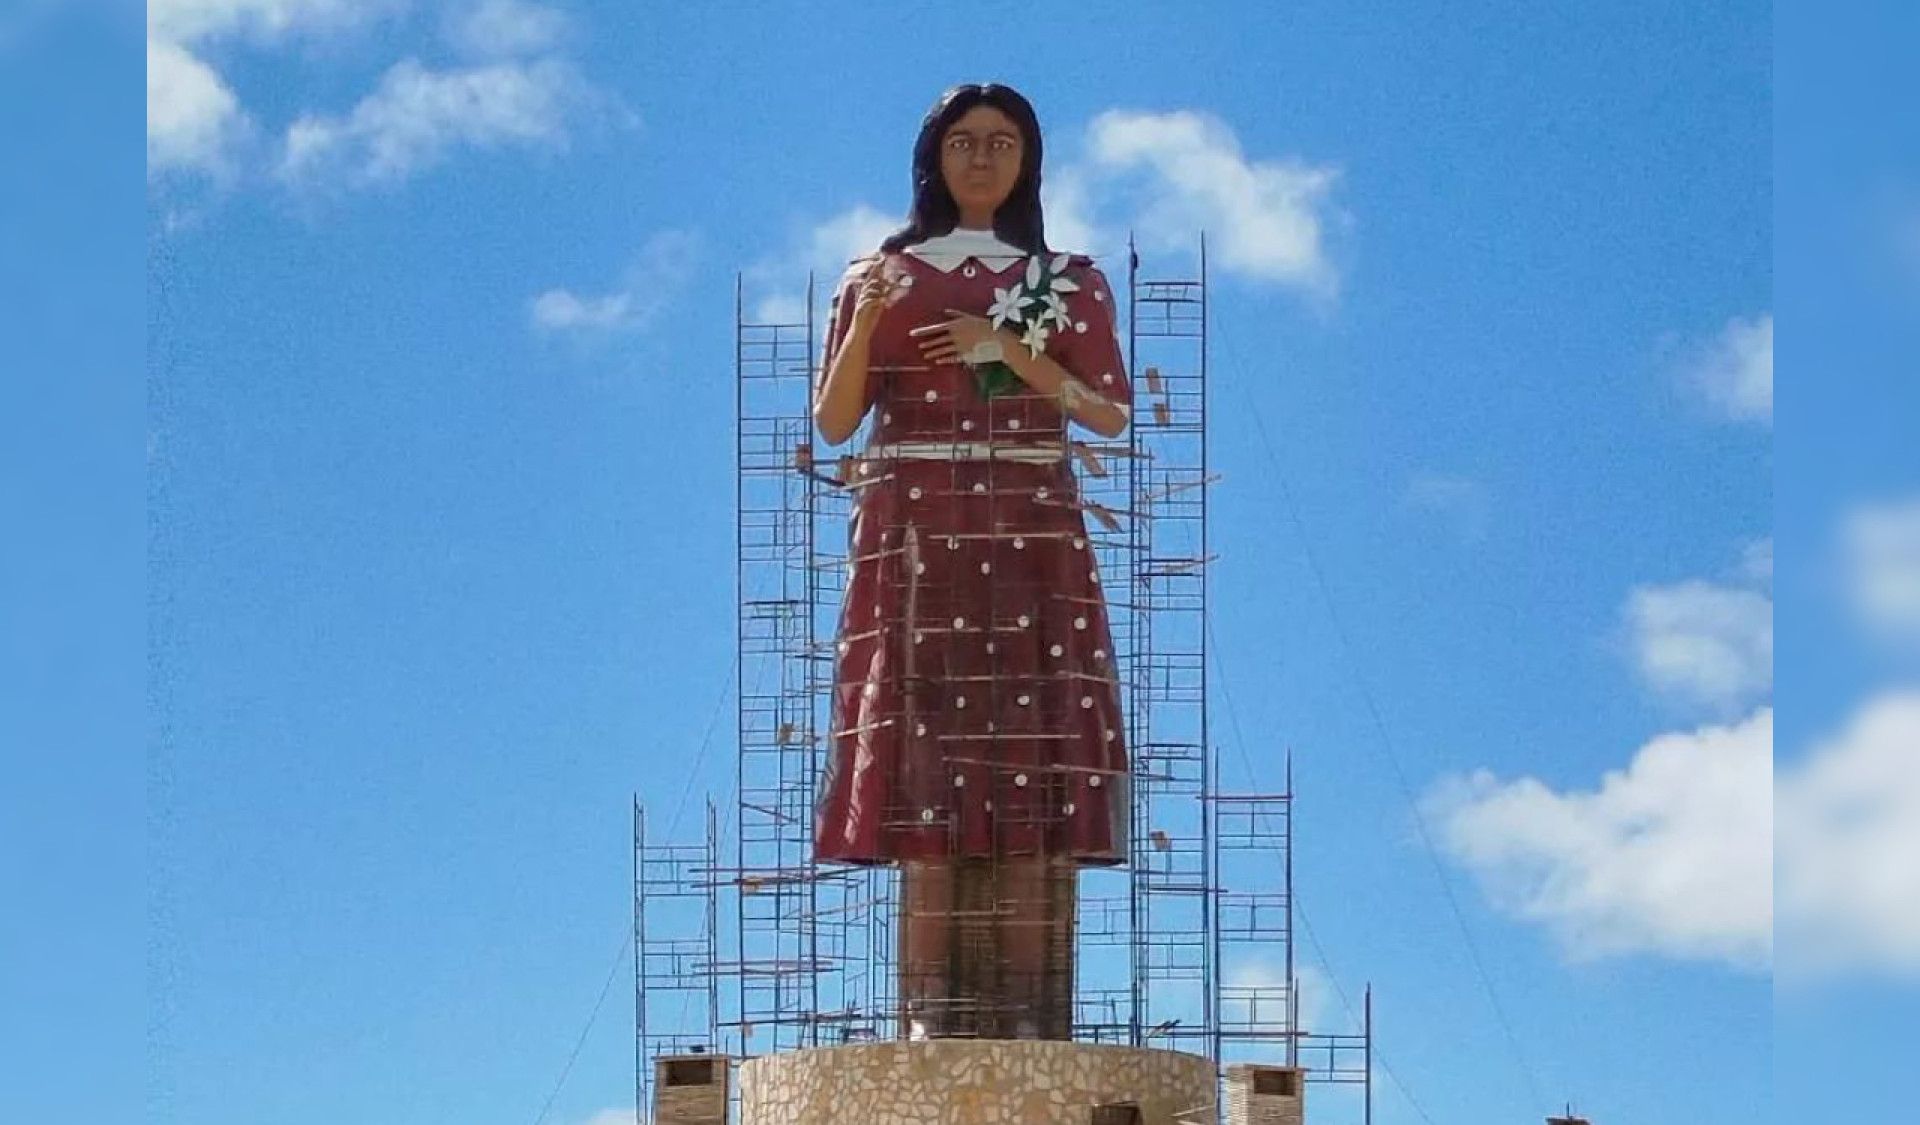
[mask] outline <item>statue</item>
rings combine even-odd
[[[1113,439],[1129,425],[1131,400],[1112,289],[1088,257],[1054,252],[1045,241],[1040,193],[1043,135],[1031,104],[1011,88],[993,84],[955,87],[928,112],[913,151],[913,200],[907,224],[849,270],[837,291],[813,413],[828,444],[845,442],[873,412],[872,440],[854,462],[850,571],[837,643],[831,753],[816,812],[815,857],[828,862],[901,865],[899,1012],[908,1037],[1070,1038],[1073,1019],[1073,939],[1078,867],[1121,864],[1127,856],[1128,770],[1115,657],[1102,586],[1073,468],[1070,424]]]

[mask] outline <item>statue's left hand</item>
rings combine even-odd
[[[932,363],[983,363],[999,358],[1008,342],[1006,334],[993,328],[987,318],[948,308],[950,320],[913,329],[910,334],[918,338],[923,357]]]

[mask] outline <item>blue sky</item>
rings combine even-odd
[[[1913,698],[1917,631],[1908,598],[1896,595],[1916,574],[1911,546],[1889,553],[1885,531],[1911,536],[1920,473],[1911,420],[1919,415],[1920,283],[1920,132],[1910,119],[1880,118],[1881,107],[1913,103],[1920,86],[1899,45],[1920,34],[1920,17],[1908,5],[1854,5],[1841,14],[1788,11],[1780,17],[1780,83],[1796,92],[1779,103],[1776,179],[1780,261],[1787,263],[1777,297],[1794,319],[1789,365],[1803,373],[1789,396],[1796,420],[1782,440],[1776,504],[1783,573],[1796,576],[1780,588],[1780,626],[1784,640],[1782,769],[1804,769],[1839,746],[1866,747],[1872,735],[1832,733],[1869,706]],[[1911,965],[1914,932],[1909,910],[1876,927],[1856,912],[1844,910],[1861,933],[1894,931],[1906,935],[1903,979],[1861,973],[1814,987],[1782,987],[1776,1007],[1779,1108],[1782,1119],[1815,1111],[1859,1121],[1905,1113],[1897,1079],[1920,1025]],[[1905,902],[1916,902],[1912,840],[1889,838],[1904,861],[1895,887]],[[1904,723],[1893,755],[1909,778],[1920,757],[1920,730]],[[1871,852],[1853,850],[1846,871],[1873,870]],[[1903,787],[1869,768],[1861,774],[1896,792]],[[1909,780],[1903,823],[1914,825]],[[1836,1088],[1827,1075],[1855,1076]],[[1782,856],[1794,855],[1783,829]]]
[[[1910,993],[1851,979],[1775,999],[1773,894],[1718,846],[1755,831],[1756,764],[1771,792],[1775,521],[1795,706],[1782,714],[1783,791],[1815,818],[1837,797],[1819,763],[1888,762],[1910,747],[1912,635],[1913,388],[1917,139],[1881,123],[1912,92],[1885,31],[1783,18],[1781,74],[1803,93],[1776,106],[1769,7],[1620,4],[1565,14],[1488,5],[1241,5],[1188,19],[1142,5],[1093,23],[1078,9],[982,4],[909,13],[874,3],[721,19],[696,7],[367,0],[167,0],[148,18],[147,347],[150,1109],[168,1122],[533,1120],[581,1030],[627,927],[627,801],[727,789],[731,604],[731,306],[739,274],[756,302],[783,301],[901,204],[912,128],[944,84],[990,76],[1022,87],[1048,124],[1055,227],[1109,254],[1132,228],[1170,271],[1200,225],[1216,247],[1218,659],[1253,760],[1298,755],[1302,896],[1339,985],[1376,984],[1383,1058],[1432,1121],[1525,1121],[1569,1097],[1600,1123],[1765,1119],[1768,1105],[1842,1118],[1891,1108],[1868,1075],[1910,1023]],[[79,138],[106,135],[108,84],[77,83],[55,113],[6,116],[38,156],[0,179],[15,212],[5,277],[22,330],[5,343],[57,427],[10,426],[1,447],[64,466],[52,488],[0,492],[62,548],[9,558],[10,615],[83,648],[126,594],[70,614],[34,592],[62,578],[113,587],[97,528],[139,493],[84,487],[108,449],[53,439],[109,396],[69,371],[131,367],[131,308],[81,309],[85,271],[128,265]],[[1780,894],[1848,930],[1781,949],[1856,975],[1910,968],[1911,920],[1843,879],[1882,839],[1791,857]],[[133,714],[127,694],[83,695],[53,675],[81,658],[9,642],[0,667],[58,719],[6,718],[0,739],[24,745]],[[570,1125],[631,1106],[631,1035],[622,976],[548,1117]],[[1775,451],[1771,330],[1777,302],[1807,321],[1799,359],[1820,389]],[[118,8],[96,35],[54,32],[3,71],[25,92],[61,80],[60,50],[110,49],[130,65],[135,21]],[[55,944],[22,930],[17,963],[93,962],[96,936],[138,920],[102,906]],[[130,804],[127,792],[61,785],[58,800],[6,811],[30,831]],[[1521,1047],[1513,1051],[1451,910],[1445,877]],[[39,1036],[36,1073],[67,1074],[66,1032]],[[30,865],[51,882],[90,855],[76,847]],[[1383,1082],[1382,1122],[1423,1119]],[[1775,251],[1808,265],[1775,294]]]
[[[792,299],[809,268],[830,270],[902,204],[912,130],[942,86],[987,76],[1022,87],[1047,123],[1054,231],[1110,255],[1134,229],[1163,273],[1180,271],[1202,226],[1216,252],[1217,659],[1254,761],[1298,754],[1304,903],[1342,989],[1377,986],[1381,1054],[1432,1121],[1527,1121],[1570,1098],[1600,1122],[1685,1123],[1763,1117],[1773,1058],[1772,928],[1765,862],[1722,870],[1713,843],[1755,830],[1753,801],[1701,823],[1692,797],[1770,792],[1772,657],[1773,59],[1766,6],[1621,4],[1562,14],[1492,5],[1228,5],[1202,19],[1142,5],[1097,21],[1068,6],[837,7],[722,17],[695,5],[170,0],[149,19],[148,274],[155,788],[148,807],[159,941],[156,1109],[178,1122],[532,1120],[580,1032],[627,925],[627,795],[672,809],[685,789],[727,791],[731,592],[731,308],[738,275],[756,304]],[[549,1119],[580,1123],[631,1104],[630,1014],[620,979]],[[1380,1121],[1423,1119],[1385,1082]],[[1672,888],[1636,876],[1648,858],[1679,873]],[[1625,773],[1663,735],[1672,761]],[[1477,972],[1441,872],[1488,971]]]
[[[0,765],[0,883],[8,903],[0,913],[0,1055],[6,1058],[0,1118],[29,1121],[68,1111],[102,1116],[137,1112],[144,909],[140,889],[144,773],[136,749],[143,742],[143,422],[140,393],[143,311],[138,285],[145,236],[132,164],[138,23],[35,21],[37,3],[0,7],[0,208],[8,215],[0,231],[0,381]]]

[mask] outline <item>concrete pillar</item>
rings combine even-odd
[[[723,1055],[694,1054],[658,1057],[655,1061],[653,1125],[726,1125],[729,1111],[729,1058]]]
[[[1252,1064],[1233,1064],[1226,1067],[1226,1125],[1305,1125],[1306,1072],[1301,1068]]]

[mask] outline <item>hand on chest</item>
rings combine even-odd
[[[881,321],[874,340],[872,360],[885,379],[880,418],[881,440],[1043,440],[1060,435],[1064,420],[1056,403],[1020,383],[1000,393],[984,394],[974,368],[963,363],[927,361],[913,330],[952,319],[951,309],[986,316],[995,299],[995,291],[1018,282],[1023,259],[1007,260],[997,272],[989,263],[970,258],[945,270],[902,254],[895,297]]]
[[[892,255],[887,274],[895,279],[894,296],[880,322],[874,342],[874,359],[891,367],[923,365],[921,339],[912,333],[952,320],[955,311],[986,317],[994,306],[996,291],[1018,283],[1020,260],[1003,263],[1000,273],[990,263],[971,258],[943,270],[910,254]]]

